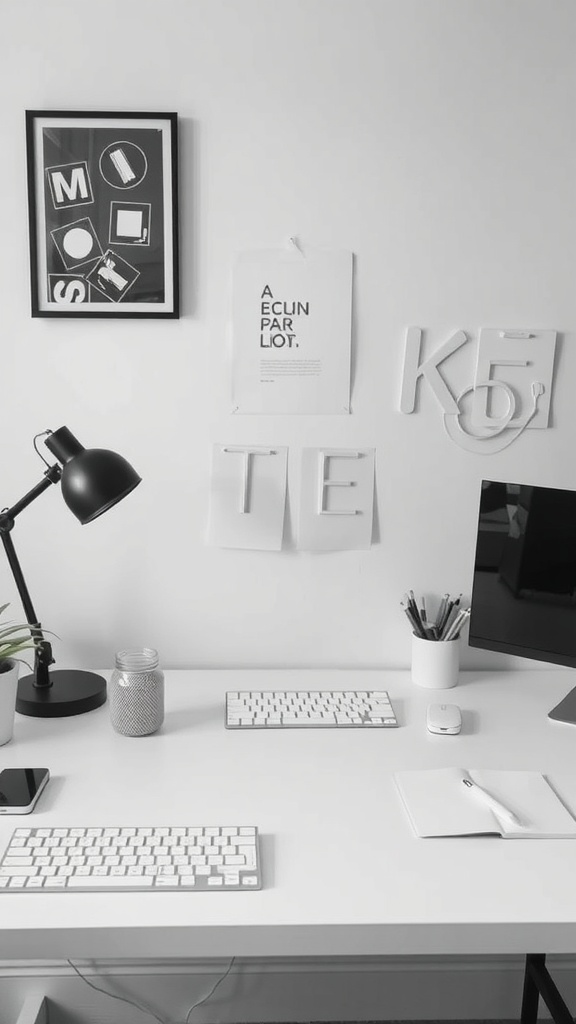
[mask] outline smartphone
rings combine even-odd
[[[32,811],[50,776],[49,770],[45,768],[7,768],[0,771],[0,814],[26,814]]]

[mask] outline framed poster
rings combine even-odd
[[[26,111],[26,127],[31,273],[32,317],[179,318],[177,113],[135,113]]]

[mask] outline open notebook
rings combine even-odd
[[[507,838],[576,838],[576,820],[560,800],[544,776],[539,772],[449,768],[443,769],[403,771],[395,774],[394,779],[416,835],[423,837],[432,837],[495,834]],[[462,779],[466,775],[483,790],[515,815],[522,825],[515,825],[506,820],[483,802],[479,794],[463,784]]]

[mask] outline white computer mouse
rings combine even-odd
[[[426,720],[428,731],[434,734],[449,735],[455,735],[459,733],[461,729],[462,721],[460,708],[456,704],[433,703],[428,706]]]

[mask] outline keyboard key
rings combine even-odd
[[[138,888],[142,889],[151,887],[154,882],[153,878],[146,876],[137,877],[125,875],[123,876],[100,876],[87,879],[84,877],[73,876],[64,880],[67,884],[67,888],[74,889],[84,888],[93,889],[105,889]]]
[[[28,876],[33,876],[38,874],[39,870],[36,866],[21,866],[17,867],[6,866],[8,867],[2,866],[0,869],[0,876],[7,877],[13,877],[17,875],[21,877]]]
[[[256,869],[256,854],[254,846],[239,846],[239,852],[242,856],[245,866],[250,869]]]

